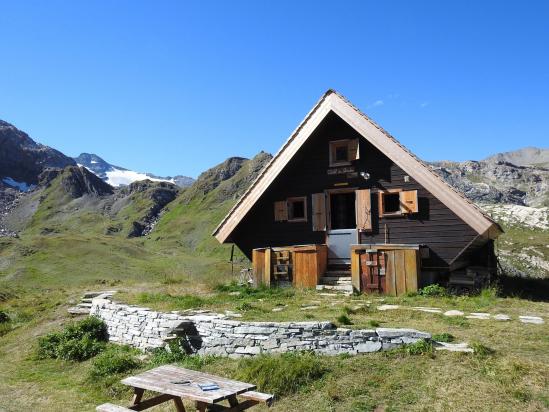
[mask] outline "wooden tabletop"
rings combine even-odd
[[[137,388],[148,390],[196,401],[210,403],[214,403],[254,389],[257,387],[248,383],[236,381],[205,373],[178,367],[171,365],[164,365],[137,375],[126,378],[121,381],[123,384]],[[209,391],[203,391],[197,384],[216,383],[221,389]],[[191,381],[191,384],[178,384],[172,382],[185,381]]]

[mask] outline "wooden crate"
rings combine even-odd
[[[327,245],[304,245],[302,246],[293,246],[283,247],[254,249],[252,253],[252,264],[254,276],[258,284],[270,285],[280,281],[282,283],[291,282],[294,287],[307,288],[316,286],[321,276],[325,273],[327,265]]]

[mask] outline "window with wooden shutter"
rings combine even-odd
[[[409,191],[402,191],[399,193],[400,197],[401,212],[404,214],[418,213],[418,199],[417,190],[411,190]]]
[[[326,231],[326,198],[324,193],[316,193],[312,195],[312,223],[313,231]]]
[[[357,139],[352,139],[354,140],[349,140],[347,148],[348,154],[348,160],[350,161],[357,160],[360,158],[359,147],[359,140]]]
[[[356,190],[356,215],[357,229],[361,231],[368,231],[372,230],[372,224],[371,201],[371,194],[369,189],[365,189],[363,190]]]
[[[276,201],[274,204],[274,213],[275,221],[279,222],[282,221],[287,221],[288,219],[288,215],[287,204],[286,200],[282,201]]]

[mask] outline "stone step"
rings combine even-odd
[[[328,285],[320,284],[322,285],[317,285],[317,290],[326,290],[337,291],[348,292],[352,293],[353,291],[353,287],[351,284],[345,285]]]
[[[97,297],[101,295],[109,295],[111,296],[118,292],[115,290],[107,290],[105,291],[88,291],[83,293],[82,299],[91,299]]]
[[[67,309],[69,313],[75,315],[84,314],[89,315],[90,311],[90,309],[89,308],[75,307],[71,307]]]
[[[76,307],[83,308],[87,308],[88,310],[91,309],[92,305],[92,303],[80,303],[76,305]]]
[[[352,281],[351,277],[343,277],[337,278],[339,277],[324,277],[320,279],[320,284],[327,285],[348,285],[352,283]]]
[[[342,271],[344,270],[337,271],[333,271],[329,270],[324,273],[324,277],[349,277],[351,276],[351,272],[349,271]]]
[[[353,277],[349,276],[324,276],[320,278],[329,281],[351,281]]]

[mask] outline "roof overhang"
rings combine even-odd
[[[342,96],[333,90],[328,90],[321,98],[283,145],[229,212],[212,234],[222,243],[226,242],[237,226],[306,141],[325,117],[331,112],[335,113],[351,126],[364,138],[393,161],[398,166],[437,198],[480,235],[484,237],[494,239],[503,232],[499,225],[484,213],[481,209],[452,187],[388,133],[379,126]]]

